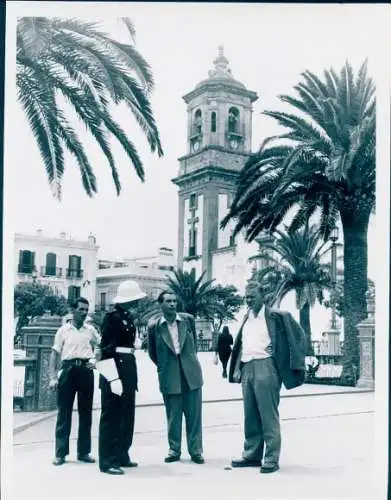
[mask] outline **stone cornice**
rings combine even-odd
[[[205,177],[212,176],[224,179],[231,182],[236,180],[238,177],[240,172],[235,171],[226,169],[219,167],[209,166],[205,166],[205,167],[190,173],[178,176],[170,180],[179,187],[190,182],[190,181],[194,182],[201,181],[205,182]]]
[[[231,82],[227,78],[227,81],[221,82],[223,81],[215,82],[212,80],[205,80],[200,86],[189,92],[182,97],[186,104],[195,98],[205,93],[209,90],[216,91],[228,91],[236,94],[250,99],[250,102],[255,102],[258,98],[257,93],[238,86]]]
[[[229,148],[217,145],[207,145],[195,153],[190,153],[185,155],[178,158],[178,161],[182,161],[196,156],[204,153],[209,150],[214,150],[229,154],[234,156],[235,155],[243,157],[249,157],[251,153],[247,153],[238,151],[233,151]]]

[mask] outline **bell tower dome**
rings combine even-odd
[[[235,191],[235,182],[239,173],[251,151],[252,115],[252,105],[258,98],[256,93],[247,89],[244,84],[234,78],[227,59],[224,54],[224,47],[219,45],[217,57],[213,61],[214,67],[208,73],[208,77],[197,84],[193,90],[186,94],[183,98],[187,106],[187,154],[179,159],[179,175],[172,181],[179,187],[179,221],[178,266],[186,271],[194,271],[198,277],[204,270],[209,280],[213,274],[213,253],[234,246],[230,234],[230,227],[222,231],[218,226],[227,211]]]

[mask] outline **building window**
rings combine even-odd
[[[233,235],[234,234],[231,234],[229,240],[229,245],[230,247],[235,245],[235,239]]]
[[[19,255],[19,259],[18,272],[20,273],[31,274],[35,266],[34,267],[35,256],[35,252],[34,252],[27,250],[20,250]]]
[[[216,132],[216,112],[212,112],[211,115],[211,132]]]
[[[81,287],[77,286],[69,286],[68,289],[68,301],[69,303],[73,303],[76,299],[80,297],[80,295]]]
[[[196,277],[196,270],[193,266],[193,268],[191,268],[190,274],[195,281]]]
[[[197,109],[194,115],[194,120],[193,131],[195,135],[203,133],[202,132],[202,113],[200,109]]]
[[[198,208],[198,199],[197,194],[193,193],[190,195],[189,204],[189,209],[192,210],[192,209],[194,210]]]
[[[81,269],[81,256],[71,255],[69,257],[69,263],[68,267],[67,276],[69,278],[79,278],[79,279],[83,277],[83,273]]]
[[[106,292],[102,292],[100,295],[100,307],[102,311],[106,310],[107,302],[107,294]]]
[[[48,276],[56,276],[56,254],[54,253],[47,253],[46,258],[46,264],[45,275]]]
[[[189,251],[188,256],[191,257],[195,257],[197,254],[196,244],[197,238],[197,229],[195,228],[191,228],[189,231]]]
[[[238,133],[239,131],[239,120],[240,118],[239,111],[236,107],[232,107],[229,109],[228,116],[228,132],[231,133]]]

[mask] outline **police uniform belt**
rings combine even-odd
[[[115,349],[116,353],[129,354],[134,354],[135,350],[135,348],[123,347],[118,347]]]

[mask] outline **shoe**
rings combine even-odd
[[[54,464],[52,465],[58,466],[63,465],[65,462],[65,458],[63,457],[55,457],[52,462]]]
[[[279,470],[279,465],[277,464],[273,464],[269,465],[265,465],[261,466],[260,472],[263,473],[271,473],[275,472]]]
[[[198,454],[200,455],[195,455],[191,456],[191,459],[194,463],[199,464],[204,464],[205,462],[205,461],[202,455]]]
[[[138,466],[138,463],[134,462],[133,462],[130,460],[128,460],[128,461],[120,463],[120,467],[129,468],[133,468]]]
[[[225,378],[227,378],[227,373],[223,373],[222,377]]]
[[[124,472],[121,468],[117,467],[111,467],[107,469],[102,469],[101,472],[112,475],[123,475],[124,473]]]
[[[231,464],[232,468],[236,468],[253,467],[260,467],[261,465],[261,461],[245,459],[243,458],[238,458],[240,459],[235,459],[231,461]]]
[[[87,463],[94,463],[97,461],[88,454],[82,456],[78,455],[78,461],[84,462]]]
[[[173,454],[169,454],[164,460],[165,463],[171,463],[175,462],[180,461],[180,455]]]

